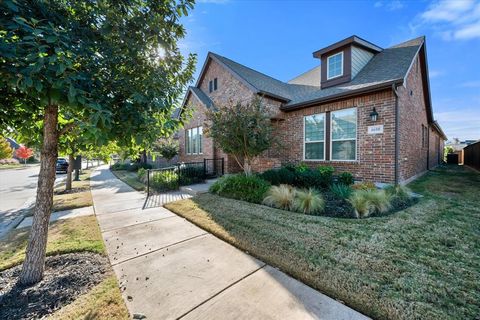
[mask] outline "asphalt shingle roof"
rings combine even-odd
[[[211,108],[214,106],[213,101],[199,88],[191,86],[189,88],[198,98],[206,107]]]
[[[260,92],[284,98],[287,102],[284,107],[287,108],[291,106],[298,105],[318,100],[332,96],[343,94],[353,91],[384,84],[403,79],[406,75],[411,64],[420,47],[424,42],[424,37],[419,37],[383,50],[374,56],[360,72],[349,82],[323,89],[318,86],[311,86],[285,83],[224,57],[214,53],[210,53],[248,83]],[[200,89],[196,88],[199,91],[208,98]]]

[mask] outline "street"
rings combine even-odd
[[[0,170],[0,235],[6,230],[11,222],[22,213],[19,210],[34,203],[36,193],[38,176],[40,165],[34,165],[21,168]],[[65,174],[58,173],[57,176],[56,183],[57,183],[65,178]]]

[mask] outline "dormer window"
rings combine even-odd
[[[339,77],[343,75],[343,51],[336,54],[332,55],[327,58],[327,80],[334,78]]]

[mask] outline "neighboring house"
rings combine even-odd
[[[378,182],[407,182],[442,162],[445,135],[433,117],[430,94],[425,38],[421,37],[384,49],[356,36],[352,36],[313,53],[313,57],[319,59],[320,65],[285,83],[214,53],[209,53],[196,83],[186,94],[182,108],[188,106],[194,109],[193,119],[180,132],[180,161],[201,161],[205,158],[225,158],[226,172],[238,172],[238,166],[233,159],[214,146],[213,140],[203,135],[203,126],[205,119],[205,110],[239,101],[247,102],[256,96],[261,96],[267,108],[277,136],[283,143],[283,147],[270,149],[257,159],[253,167],[258,172],[286,163],[302,161],[312,166],[331,165],[339,172],[346,171],[352,172],[356,179]]]

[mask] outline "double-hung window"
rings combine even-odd
[[[343,51],[336,54],[332,55],[327,58],[327,80],[338,77],[343,75]]]
[[[304,160],[325,160],[325,113],[317,114],[304,117]]]
[[[356,160],[357,129],[357,108],[350,108],[337,111],[331,112],[331,160]]]
[[[202,154],[203,152],[203,127],[200,127],[202,126],[186,130],[185,139],[185,143],[186,153],[190,155],[197,154]]]

